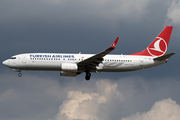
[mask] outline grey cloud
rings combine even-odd
[[[121,120],[153,120],[151,119],[158,120],[178,120],[180,116],[179,111],[180,113],[180,105],[176,103],[176,102],[169,98],[170,99],[166,99],[156,102],[148,112],[141,113],[137,112],[136,114],[132,115],[131,116],[126,118],[122,118]]]
[[[67,96],[68,100],[64,101],[62,105],[60,107],[60,112],[56,115],[54,119],[57,120],[65,120],[70,119],[68,120],[79,119],[84,119],[82,120],[91,119],[98,119],[97,115],[97,111],[100,105],[106,103],[106,98],[103,96],[101,96],[97,93],[83,93],[79,91],[69,91]]]
[[[129,54],[135,51],[136,52],[145,48],[155,37],[163,28],[164,23],[164,17],[166,17],[167,7],[164,7],[166,2],[153,1],[145,0],[125,1],[121,0],[119,1],[115,0],[110,2],[103,0],[98,1],[60,0],[44,0],[34,1],[36,0],[28,1],[20,0],[12,1],[4,0],[0,2],[1,25],[0,31],[2,34],[1,38],[3,45],[1,43],[1,51],[5,50],[10,53],[11,52],[11,55],[23,52],[71,52],[75,53],[79,52],[90,53],[96,53],[104,49],[118,36],[120,36],[121,43],[116,53],[121,54]],[[95,43],[96,44],[101,45],[93,49],[86,46],[94,46]],[[8,46],[14,50],[14,53],[4,47]],[[161,5],[161,10],[158,11],[159,7],[158,5]],[[141,46],[136,42],[140,43],[141,42],[144,47]],[[133,50],[137,47],[137,51]],[[131,44],[128,43],[131,41]]]
[[[172,78],[150,79],[138,77],[129,77],[121,78],[117,80],[109,79],[92,79],[88,82],[83,79],[85,78],[67,78],[59,77],[61,78],[42,76],[33,76],[25,74],[20,78],[14,75],[5,73],[0,75],[1,79],[0,84],[1,84],[0,99],[0,119],[5,119],[9,120],[16,119],[24,119],[28,118],[33,119],[51,119],[55,120],[62,119],[101,119],[105,120],[112,119],[119,119],[127,117],[138,112],[148,111],[155,102],[158,101],[169,98],[176,101],[178,105],[180,103],[179,90],[180,83],[178,79]],[[80,110],[83,115],[79,114]]]
[[[137,0],[133,1],[125,0],[127,1],[119,0],[121,1],[114,0],[110,2],[110,1],[103,0],[97,1],[94,0],[90,1],[83,1],[77,0],[73,1],[69,0],[45,0],[33,1],[35,0],[29,1],[18,0],[16,1],[10,1],[1,1],[1,9],[6,10],[6,12],[1,11],[2,17],[1,21],[7,22],[7,20],[11,21],[12,23],[11,19],[14,18],[13,22],[14,21],[18,20],[19,21],[37,21],[40,19],[43,21],[55,22],[54,20],[59,23],[58,19],[59,20],[66,22],[71,21],[78,22],[78,21],[82,23],[84,19],[87,25],[87,22],[91,22],[92,16],[99,18],[111,20],[121,19],[132,18],[136,19],[137,18],[141,18],[141,16],[146,9],[147,6],[149,2],[149,0]],[[56,3],[54,4],[49,4],[51,3]]]
[[[171,3],[171,5],[168,9],[167,18],[166,22],[169,24],[174,25],[178,25],[179,27],[180,23],[179,20],[180,22],[180,18],[177,16],[180,16],[180,1],[176,0],[173,0]]]
[[[83,112],[93,118],[102,119],[115,119],[128,118],[137,112],[142,113],[149,111],[153,104],[164,99],[170,98],[180,104],[179,92],[179,69],[178,64],[179,57],[178,53],[179,49],[179,23],[175,21],[178,14],[178,2],[174,0],[167,5],[168,0],[163,1],[137,0],[133,1],[127,0],[114,0],[110,2],[105,0],[96,1],[62,0],[33,0],[29,1],[19,0],[14,1],[10,0],[0,0],[0,13],[1,17],[0,22],[0,34],[1,42],[0,46],[1,62],[6,59],[15,54],[30,52],[60,52],[76,53],[80,52],[85,53],[97,53],[105,49],[110,45],[118,35],[120,38],[117,48],[111,53],[124,54],[128,54],[144,50],[165,26],[171,22],[174,26],[168,52],[178,52],[172,57],[167,64],[154,68],[145,70],[127,73],[111,73],[93,74],[92,80],[88,82],[84,80],[84,75],[81,75],[76,78],[67,78],[59,77],[59,72],[27,72],[23,71],[23,78],[17,78],[17,74],[2,65],[0,67],[0,119],[14,120],[15,119],[42,119],[57,118],[56,114],[59,115],[69,105],[70,101],[75,100],[78,106],[76,109],[83,110]],[[84,97],[88,96],[92,99],[85,99],[81,102],[76,100],[78,95]],[[95,113],[92,113],[92,105],[97,105]],[[77,110],[66,109],[75,114]],[[84,109],[90,107],[91,114]],[[81,108],[84,104],[85,108]],[[140,77],[133,77],[135,76],[142,76]]]
[[[69,33],[68,31],[74,30],[73,32],[79,31],[83,32],[86,28],[90,32],[104,30],[109,28],[108,32],[113,31],[112,33],[116,31],[120,28],[124,29],[124,23],[127,28],[130,24],[133,28],[134,24],[140,24],[137,26],[143,26],[147,24],[157,24],[155,25],[162,24],[163,26],[163,16],[160,16],[161,14],[164,15],[164,10],[166,14],[167,9],[164,8],[165,5],[161,6],[161,10],[157,12],[158,6],[153,5],[161,2],[153,2],[149,0],[136,0],[132,1],[126,0],[127,1],[122,0],[118,1],[114,0],[110,2],[105,0],[95,1],[84,1],[74,0],[76,1],[68,0],[52,0],[26,1],[21,0],[13,1],[7,1],[3,0],[5,1],[1,1],[1,11],[0,9],[1,18],[0,22],[5,25],[8,31],[12,29],[18,33],[30,32],[32,36],[38,35],[43,36],[42,31],[50,32],[52,35],[56,32],[61,34],[62,31],[65,31],[65,33]],[[36,31],[36,35],[33,31]],[[9,26],[11,29],[8,29]],[[54,3],[56,4],[49,4]]]
[[[54,105],[58,105],[57,99],[58,100],[60,100],[58,96],[53,96],[55,95],[48,91],[59,90],[56,88],[59,88],[58,83],[57,81],[54,81],[50,78],[40,78],[31,76],[28,76],[23,79],[16,79],[17,77],[13,75],[5,75],[1,74],[1,81],[0,102],[0,114],[1,118],[0,119],[25,119],[31,117],[44,119],[49,116],[45,113],[48,112],[49,114],[53,114],[53,110],[55,112],[56,108],[50,106]],[[48,108],[49,110],[46,109]]]
[[[80,119],[87,120],[97,120],[122,119],[120,118],[130,120],[127,118],[134,118],[132,117],[123,118],[124,116],[128,116],[135,112],[140,111],[147,111],[154,103],[160,99],[162,99],[170,97],[177,99],[174,95],[176,94],[174,90],[169,90],[172,88],[171,85],[177,84],[176,89],[180,83],[176,84],[177,80],[172,80],[173,83],[168,82],[169,79],[163,80],[165,81],[159,80],[152,80],[148,81],[141,78],[133,78],[129,77],[131,78],[125,78],[115,82],[116,81],[104,80],[99,80],[94,84],[96,84],[94,92],[90,92],[84,93],[82,89],[82,91],[69,91],[66,99],[59,108],[59,112],[56,116],[48,120],[61,120],[59,119],[68,120]],[[161,113],[162,112],[162,114],[166,114],[166,111],[161,111],[164,109],[163,108],[161,109],[157,109],[156,111]],[[167,110],[172,112],[168,114],[176,115],[176,119],[178,117],[175,111]],[[167,99],[167,101],[174,104],[174,101],[170,99]],[[161,102],[157,102],[157,104],[155,104],[155,109],[156,107]],[[163,106],[161,107],[166,107],[166,103],[165,106],[163,103],[159,105]],[[169,116],[165,116],[165,120],[169,118]],[[175,106],[177,106],[177,110],[178,109],[178,105],[174,105]],[[156,118],[156,115],[153,116]],[[178,101],[180,100],[178,97]],[[164,101],[163,99],[162,102]]]

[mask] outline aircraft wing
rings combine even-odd
[[[77,63],[80,69],[85,70],[85,71],[88,70],[92,69],[96,69],[96,65],[97,67],[101,62],[102,64],[103,58],[103,57],[109,53],[113,50],[114,50],[117,44],[119,37],[116,38],[116,39],[111,46],[112,47],[110,47],[107,49],[99,53],[94,55],[94,56],[88,58],[78,63]]]

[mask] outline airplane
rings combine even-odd
[[[127,55],[119,54],[121,55],[106,55],[108,54],[115,49],[116,46],[119,38],[118,36],[111,46],[107,49],[97,54],[80,54],[82,53],[77,54],[55,53],[27,53],[15,55],[13,56],[9,59],[5,60],[2,64],[8,67],[17,72],[19,72],[18,76],[22,77],[21,70],[26,70],[49,71],[60,71],[60,75],[63,76],[75,77],[80,74],[84,72],[86,73],[85,78],[86,80],[90,80],[91,74],[91,72],[97,72],[95,73],[104,72],[123,72],[139,70],[147,68],[150,68],[166,63],[171,56],[175,54],[175,53],[166,54],[167,49],[171,34],[173,27],[174,26],[166,26],[163,30],[146,49],[140,52],[135,53]]]

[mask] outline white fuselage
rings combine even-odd
[[[54,53],[29,53],[27,54],[21,54],[13,56],[12,58],[7,60],[3,62],[4,65],[17,71],[22,70],[37,70],[57,71],[63,71],[61,66],[63,62],[64,63],[71,63],[76,64],[94,55],[94,54],[64,54],[58,53],[60,54]],[[125,55],[107,55],[103,57],[103,61],[97,67],[96,65],[96,70],[90,70],[90,72],[121,72],[137,70],[147,68],[153,67],[164,63],[166,62],[166,60],[160,61],[154,61],[153,57],[145,56]],[[77,68],[77,71],[71,71],[74,72],[85,72]]]
[[[117,44],[119,37],[117,37],[111,46],[103,51],[99,53],[95,54],[76,54],[54,53],[35,53],[21,54],[13,56],[12,58],[4,61],[3,64],[4,65],[14,70],[19,72],[18,76],[22,77],[21,70],[35,70],[60,71],[60,76],[69,76],[74,77],[84,72],[86,73],[85,79],[90,81],[91,73],[92,72],[122,72],[138,70],[153,67],[167,62],[168,58],[175,54],[176,53],[171,53],[166,55],[166,53],[172,30],[173,26],[166,26],[165,28],[154,40],[146,49],[140,52],[135,53],[128,55],[109,55],[110,52],[114,50]]]

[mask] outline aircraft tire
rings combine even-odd
[[[20,77],[23,75],[20,73],[17,75]]]
[[[87,72],[85,78],[87,81],[90,80],[91,74],[90,72]]]

